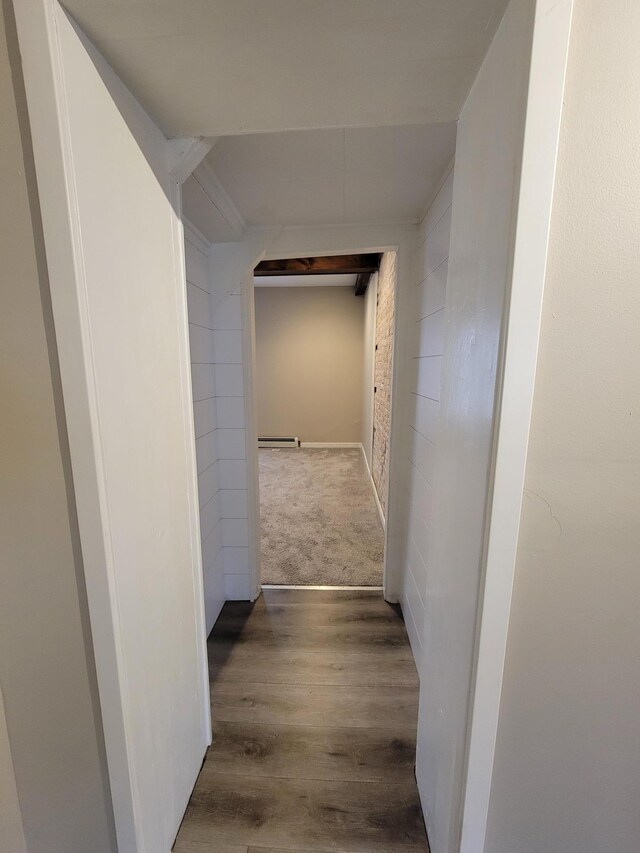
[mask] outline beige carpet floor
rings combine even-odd
[[[382,584],[383,560],[383,532],[361,450],[350,449],[259,449],[261,523],[262,582],[268,584],[377,586]]]

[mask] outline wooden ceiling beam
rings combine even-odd
[[[370,274],[378,270],[380,257],[379,253],[369,253],[367,254],[359,254],[272,260],[266,260],[259,263],[253,272],[257,276],[265,276],[339,274]]]
[[[366,293],[367,287],[371,278],[372,273],[359,273],[357,276],[355,286],[355,296],[362,296]]]

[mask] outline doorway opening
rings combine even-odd
[[[254,397],[258,448],[261,585],[268,586],[341,587],[383,589],[385,542],[385,509],[387,504],[396,284],[396,252],[389,252],[261,261],[254,270],[252,294],[256,329],[253,341],[255,356]]]

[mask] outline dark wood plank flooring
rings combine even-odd
[[[208,641],[213,727],[213,738],[173,851],[179,853],[429,853],[414,775],[418,680],[401,615],[377,591],[265,590],[257,603],[227,602]]]

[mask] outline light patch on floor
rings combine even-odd
[[[382,585],[384,537],[369,478],[359,449],[305,449],[261,449],[259,453],[261,524],[262,582],[268,584],[377,586]]]

